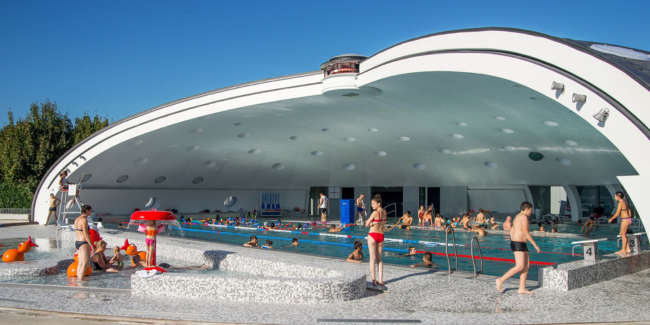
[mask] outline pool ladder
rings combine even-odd
[[[448,264],[448,273],[449,275],[454,271],[458,270],[458,257],[456,248],[455,237],[455,232],[453,228],[449,225],[447,225],[445,229],[446,239],[445,253],[447,258]],[[455,268],[452,269],[450,261],[448,249],[449,245],[449,236],[450,232],[452,235],[452,240],[454,249],[455,263]]]
[[[470,244],[471,256],[473,264],[474,272],[474,277],[478,277],[480,273],[481,274],[482,274],[483,268],[483,262],[482,255],[478,238],[477,237],[473,237]],[[477,271],[476,264],[474,256],[474,242],[476,242],[476,246],[477,248],[480,261],[480,269],[481,270]]]
[[[445,252],[447,258],[448,266],[448,272],[449,276],[453,271],[458,271],[458,257],[455,240],[455,233],[454,228],[449,225],[447,225],[445,229],[446,238],[445,245],[446,243]],[[483,273],[483,260],[481,251],[479,241],[477,237],[473,237],[470,244],[471,257],[473,265],[474,271],[474,277],[478,277],[479,275]],[[449,236],[450,232],[452,236],[452,241],[454,249],[455,264],[455,268],[452,268],[450,260],[448,246],[449,248]],[[476,241],[477,252],[478,250],[478,256],[480,260],[480,270],[477,270],[474,252],[474,244]]]

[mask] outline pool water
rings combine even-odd
[[[183,225],[185,238],[240,245],[248,242],[250,236],[256,234],[261,246],[268,240],[273,241],[273,248],[278,250],[346,259],[352,251],[354,242],[358,240],[364,244],[364,261],[368,261],[367,241],[353,236],[366,237],[368,229],[363,227],[351,227],[332,234],[348,236],[352,238],[327,236],[327,229],[306,230],[307,234],[273,231],[264,231],[248,228],[224,228],[196,225]],[[446,256],[439,256],[445,253],[445,236],[442,231],[418,229],[406,230],[395,229],[385,234],[385,238],[433,242],[429,244],[423,244],[386,241],[383,254],[383,261],[390,264],[409,265],[422,262],[422,255],[410,256],[400,256],[407,252],[409,246],[414,246],[416,250],[434,252],[433,261],[438,264],[440,270],[447,270],[448,266]],[[582,259],[582,256],[571,256],[572,243],[580,238],[537,237],[535,240],[543,252],[538,254],[529,243],[530,260],[535,262],[550,263],[564,263]],[[510,241],[509,235],[493,234],[478,238],[484,258],[511,259],[515,258],[509,248]],[[485,268],[483,273],[491,275],[500,275],[515,265],[506,261],[482,260]],[[455,233],[458,255],[470,255],[470,241],[476,234],[462,232]],[[616,239],[599,243],[599,254],[607,254],[618,250]],[[458,257],[458,267],[459,271],[474,272],[471,258]],[[529,278],[533,280],[537,279],[538,268],[550,266],[530,264]],[[292,238],[299,238],[300,246],[290,246]],[[451,261],[453,268],[456,261],[452,256]],[[453,247],[449,246],[449,251],[453,254]],[[476,259],[477,269],[481,262]],[[575,251],[580,251],[579,246]]]

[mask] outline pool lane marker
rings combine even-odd
[[[261,228],[240,227],[219,225],[209,225],[207,226],[220,227],[225,227],[229,229],[241,229],[250,230],[282,232],[287,233],[296,234],[311,235],[328,236],[333,237],[353,239],[361,239],[365,240],[368,238],[364,236],[342,235],[338,234],[322,233],[308,232],[304,231],[290,230],[281,230],[275,229],[269,230]],[[400,239],[385,238],[384,241],[399,242],[409,244],[417,244],[429,246],[445,246],[445,243]],[[570,253],[558,252],[552,252],[542,251],[541,254],[553,254],[568,255],[573,256],[574,254]],[[511,251],[511,249],[503,248],[486,247],[482,246],[481,249],[494,249],[507,251]],[[456,246],[461,247],[469,247],[469,245],[460,244],[456,244]],[[447,244],[448,246],[453,247],[454,244]],[[580,253],[576,253],[575,255],[583,255]]]
[[[340,243],[330,242],[326,242],[314,240],[308,240],[302,239],[298,241],[301,243],[311,243],[323,245],[328,245],[350,247],[354,248],[353,244]],[[270,239],[285,241],[292,241],[292,238],[287,238],[271,236],[261,235],[256,235],[256,237]],[[235,233],[231,232],[217,231],[217,234],[244,236],[249,237],[251,236],[248,234]],[[386,246],[383,250],[387,251],[403,253],[408,253],[408,249],[386,248]],[[185,228],[184,231],[195,232],[209,233],[213,234],[216,232],[211,230],[189,229]],[[367,246],[363,246],[364,248],[368,248]],[[178,229],[175,226],[174,229]]]
[[[305,240],[303,239],[298,242],[309,243],[349,247],[353,247],[355,245],[350,244],[327,242],[311,240]],[[515,259],[510,259],[484,256],[480,257],[475,255],[473,259],[480,259],[513,263],[515,263]],[[293,240],[289,238],[278,237],[272,236],[260,235],[255,237],[287,241]],[[537,265],[545,265],[549,266],[556,265],[557,263],[534,261],[530,261],[530,264]],[[384,246],[383,251],[391,251],[395,252],[408,253],[407,249],[385,248]],[[187,231],[194,232],[211,233],[214,235],[215,231],[195,229],[184,229]],[[221,234],[243,236],[250,236],[247,234],[235,233],[229,232],[217,231],[217,234]],[[457,254],[458,257],[471,259],[472,255]],[[439,256],[446,256],[446,254],[438,252],[427,252]],[[416,253],[424,254],[428,251],[416,251]],[[449,254],[450,257],[457,256],[453,254]],[[363,246],[364,248],[368,248],[367,246]]]
[[[478,256],[474,256],[474,259],[479,259],[495,261],[507,262],[515,264],[517,262],[513,259],[502,258],[483,256],[482,257],[477,255]],[[529,261],[530,264],[535,265],[543,265],[550,266],[557,265],[557,263],[548,262],[534,261]],[[427,251],[417,251],[416,249],[416,253],[424,254],[425,253],[429,253],[440,256],[446,256],[446,253]],[[463,258],[467,258],[472,259],[471,255],[458,254],[456,255],[449,253],[449,257],[457,256]]]

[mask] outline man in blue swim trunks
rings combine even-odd
[[[360,194],[360,196],[356,201],[356,211],[355,220],[358,220],[359,215],[361,215],[362,221],[361,225],[365,225],[366,220],[365,217],[365,210],[366,212],[364,201],[363,203],[364,195],[365,194]]]

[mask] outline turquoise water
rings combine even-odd
[[[274,249],[291,252],[341,258],[346,258],[353,250],[353,243],[358,240],[367,245],[366,239],[352,238],[330,237],[326,229],[308,230],[301,234],[275,231],[262,231],[250,228],[229,228],[194,225],[183,225],[185,238],[240,245],[248,242],[250,235],[256,234],[261,246],[267,239],[272,240]],[[414,241],[428,241],[442,244],[420,244],[386,241],[382,260],[386,263],[401,265],[411,265],[422,261],[422,255],[404,257],[399,255],[406,253],[409,246],[414,246],[419,251],[429,251],[434,253],[433,260],[439,265],[439,269],[444,270],[448,269],[446,257],[434,254],[445,254],[445,237],[443,232],[438,230],[423,230],[419,229],[405,230],[395,229],[385,234],[386,238]],[[538,254],[529,243],[530,257],[531,261],[551,263],[563,263],[582,259],[582,256],[571,257],[572,242],[582,239],[575,238],[533,237],[543,252]],[[492,233],[484,237],[477,237],[484,257],[514,259],[513,255],[509,248],[510,238],[506,235]],[[515,265],[504,261],[484,260],[485,274],[500,275]],[[457,251],[459,255],[470,255],[469,241],[477,234],[456,232]],[[358,227],[351,227],[334,234],[353,237],[357,236],[366,237],[368,228]],[[608,254],[617,250],[616,239],[599,243],[599,254]],[[473,272],[472,260],[468,258],[458,257],[458,270]],[[536,280],[539,267],[549,266],[531,264],[530,279]],[[298,238],[300,242],[299,246],[289,246],[292,238]],[[368,249],[364,247],[364,261],[368,261]],[[449,251],[453,254],[453,247],[449,247]],[[456,260],[452,257],[452,267]],[[476,260],[478,268],[480,262]],[[595,233],[597,238],[600,233]]]

